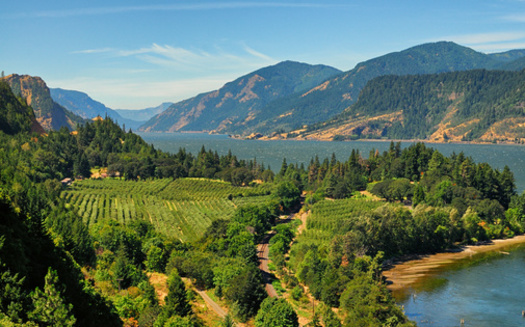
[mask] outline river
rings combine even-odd
[[[525,326],[525,320],[521,313],[525,308],[525,245],[521,244],[500,250],[476,255],[475,257],[461,260],[433,271],[434,276],[425,278],[410,287],[395,294],[398,304],[403,305],[407,316],[421,326],[460,326],[460,321],[464,320],[464,326]]]

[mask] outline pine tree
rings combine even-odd
[[[187,298],[185,285],[180,276],[177,269],[173,269],[168,279],[168,294],[165,299],[165,304],[159,317],[155,323],[155,326],[163,326],[167,322],[170,317],[174,316],[178,316],[183,317],[188,316],[191,312],[191,306]]]
[[[59,289],[58,278],[57,272],[50,268],[49,268],[45,278],[44,292],[37,287],[31,296],[33,300],[34,310],[28,314],[31,319],[40,322],[41,325],[58,326],[75,326],[76,319],[71,312],[72,308],[71,304],[67,305],[65,302]]]

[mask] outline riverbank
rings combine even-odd
[[[506,249],[515,245],[525,244],[525,235],[521,235],[508,239],[503,239],[493,240],[488,244],[465,246],[457,250],[452,250],[448,252],[420,256],[415,259],[404,261],[395,262],[393,265],[383,272],[383,276],[387,279],[388,289],[394,292],[397,292],[408,288],[422,279],[434,275],[437,270],[460,260],[471,258],[479,254],[494,251],[499,251],[503,254],[507,254]]]

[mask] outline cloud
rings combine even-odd
[[[224,71],[235,69],[236,71],[257,68],[278,62],[269,56],[257,51],[246,45],[239,46],[239,49],[232,49],[236,54],[218,49],[213,53],[202,50],[196,49],[191,50],[179,47],[175,47],[168,45],[161,45],[154,43],[150,46],[136,49],[126,50],[110,48],[81,50],[72,52],[72,54],[85,54],[90,55],[104,53],[114,57],[131,57],[144,62],[154,65],[175,70],[189,72]]]
[[[183,4],[159,5],[131,6],[109,7],[87,8],[62,9],[58,10],[50,10],[9,14],[4,15],[4,17],[11,18],[62,18],[80,16],[89,16],[98,15],[119,14],[132,12],[159,11],[191,11],[236,9],[279,8],[322,8],[340,6],[345,6],[341,5],[322,4],[305,2],[301,3],[291,2],[286,3],[272,2],[210,2],[197,4],[193,3]]]
[[[91,49],[76,51],[70,52],[73,54],[88,54],[101,53],[105,53],[110,52],[115,50],[111,48],[102,48],[100,49]]]

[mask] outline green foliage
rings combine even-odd
[[[72,304],[65,304],[60,289],[60,285],[58,281],[57,272],[49,268],[47,275],[45,277],[45,284],[43,292],[38,287],[31,295],[33,302],[34,310],[28,314],[29,318],[41,324],[55,326],[75,326],[76,318],[71,314]]]
[[[170,273],[168,280],[168,294],[165,299],[166,303],[154,325],[157,326],[165,326],[169,323],[174,326],[179,326],[178,323],[180,323],[179,319],[170,322],[170,318],[174,316],[185,317],[191,313],[191,306],[188,301],[186,295],[186,289],[184,283],[175,268]]]
[[[463,135],[463,139],[469,141],[478,139],[491,128],[499,128],[497,124],[505,124],[504,119],[524,117],[520,106],[523,91],[520,86],[525,78],[524,72],[472,70],[467,71],[453,72],[429,75],[417,75],[401,76],[387,75],[375,78],[367,83],[355,104],[327,122],[310,128],[315,129],[335,128],[341,125],[360,120],[364,117],[375,117],[386,114],[400,114],[402,118],[393,121],[385,120],[376,120],[361,124],[361,130],[367,129],[367,134],[360,137],[379,135],[394,139],[427,139],[438,130],[438,124],[446,124],[448,128],[458,128],[452,132],[458,137]],[[508,139],[524,136],[514,125],[512,129],[504,127],[499,134]],[[445,134],[447,140],[452,134]]]
[[[86,224],[91,225],[99,221],[110,218],[118,221],[123,224],[128,225],[136,221],[149,221],[158,232],[187,241],[199,239],[212,222],[218,219],[229,219],[234,215],[236,203],[257,203],[258,198],[262,198],[261,206],[269,198],[265,195],[259,196],[259,188],[238,188],[224,182],[211,180],[187,178],[174,180],[168,179],[149,180],[136,182],[113,179],[77,181],[72,187],[63,193],[64,200],[78,210]],[[228,199],[229,194],[238,194],[245,196]],[[263,189],[262,194],[267,193]]]
[[[0,80],[0,107],[3,110],[0,110],[0,131],[10,135],[13,135],[19,133],[30,133],[32,130],[32,123],[36,120],[32,109],[23,101],[21,101],[14,95],[9,86],[4,80]]]
[[[262,284],[262,278],[258,267],[253,266],[247,266],[238,274],[231,279],[230,287],[223,291],[225,298],[233,304],[232,312],[242,321],[244,321],[248,318],[256,314],[262,301],[266,296],[266,292]]]
[[[297,327],[299,326],[297,314],[292,307],[285,299],[281,299],[268,297],[261,304],[261,306],[255,318],[255,327]]]
[[[367,274],[359,273],[347,284],[346,288],[341,297],[342,308],[348,313],[345,320],[345,325],[360,326],[380,326],[390,324],[390,326],[397,326],[408,322],[406,318],[399,307],[395,305],[388,290],[383,285],[379,284],[372,279]]]

